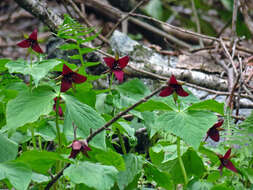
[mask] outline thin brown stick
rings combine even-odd
[[[139,105],[147,101],[148,100],[164,88],[166,86],[163,86],[159,88],[154,91],[149,95],[140,100],[136,103],[131,106],[125,110],[121,112],[118,114],[108,122],[102,127],[98,129],[88,136],[86,139],[87,142],[91,141],[96,135],[100,133],[106,129],[112,124],[118,120],[120,118],[131,110],[138,106]]]
[[[129,15],[136,17],[145,18],[143,19],[151,20],[160,24],[165,25],[177,31],[189,34],[195,36],[199,37],[200,38],[212,40],[219,42],[221,40],[218,38],[209,36],[201,34],[188,30],[178,27],[175,26],[161,21],[157,19],[147,16],[139,14],[133,13],[132,13]],[[229,40],[227,39],[222,39],[225,40]]]
[[[142,5],[146,0],[143,0],[141,1],[128,13],[119,20],[114,26],[111,30],[106,36],[107,39],[109,39],[112,34],[118,26],[118,25],[128,18],[130,15],[130,13],[134,13],[134,11]]]
[[[140,100],[125,110],[121,112],[118,114],[103,126],[90,134],[86,139],[85,141],[88,143],[90,141],[97,135],[108,128],[111,125],[124,115],[134,108],[150,99],[152,97],[164,88],[166,86],[161,86],[161,87],[157,89],[149,95]],[[54,183],[63,175],[64,170],[70,166],[70,163],[68,163],[56,176],[51,179],[51,180],[47,185],[45,189],[45,190],[49,190]]]
[[[232,57],[229,52],[227,48],[222,39],[223,38],[220,38],[220,42],[222,46],[226,56],[227,56],[229,60],[232,65],[234,71],[237,77],[238,73],[238,72],[235,64],[232,58]]]

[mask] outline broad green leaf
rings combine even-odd
[[[135,108],[137,110],[142,112],[145,111],[163,110],[167,110],[171,111],[172,109],[168,104],[158,101],[154,100],[150,100],[146,102],[141,104]]]
[[[5,136],[2,134],[0,134],[0,163],[3,162],[13,160],[15,159],[18,153],[18,144],[17,144],[13,141],[9,139]]]
[[[6,58],[1,58],[0,61],[0,73],[5,71],[8,69],[5,68],[5,64],[9,62],[10,61],[12,61],[10,59]]]
[[[59,64],[61,63],[61,61],[56,59],[48,59],[50,60],[46,60],[39,62],[35,63],[32,65],[28,64],[27,62],[23,60],[9,61],[6,65],[6,66],[9,70],[10,73],[15,73],[28,74],[32,76],[36,86],[38,86],[39,81],[47,75],[49,71]]]
[[[222,115],[224,115],[224,103],[220,103],[215,100],[209,99],[211,100],[207,100],[200,102],[192,104],[188,109],[189,110],[206,110],[218,113]]]
[[[163,15],[163,11],[162,2],[159,0],[150,0],[146,7],[145,6],[145,10],[146,10],[148,14],[157,19],[162,19]]]
[[[14,162],[7,162],[5,163],[0,163],[0,174],[1,178],[5,178],[8,179],[15,189],[20,190],[25,190],[27,189],[30,182],[31,181],[32,173],[31,169],[26,165],[22,163]]]
[[[253,184],[253,169],[251,168],[241,168],[242,172],[243,172],[250,182],[251,183]]]
[[[100,149],[97,149],[93,148],[92,151],[89,152],[89,154],[93,159],[93,156],[96,160],[98,162],[104,165],[109,165],[113,166],[119,171],[125,170],[125,163],[123,158],[122,155],[115,152],[110,149],[105,151]]]
[[[217,171],[211,171],[208,176],[207,178],[207,182],[214,182],[220,178],[220,173],[217,169]]]
[[[119,92],[120,96],[114,96],[114,105],[121,109],[121,108],[130,106],[131,105],[135,103],[142,98],[150,94],[150,91],[142,81],[138,79],[134,79],[129,81],[128,81],[118,86],[116,86],[116,90]]]
[[[229,187],[225,184],[219,184],[214,186],[210,189],[213,190],[234,190],[234,188],[233,187]]]
[[[30,74],[30,68],[27,61],[20,59],[18,60],[9,61],[9,62],[5,65],[6,69],[7,67],[10,73],[15,73]]]
[[[157,185],[166,189],[169,190],[173,189],[173,184],[170,175],[168,173],[161,171],[153,165],[150,163],[148,163],[144,165],[145,176],[146,176],[148,181],[150,182],[154,181],[158,184]]]
[[[154,137],[152,136],[158,131],[156,131],[154,126],[155,124],[156,118],[157,120],[157,116],[154,112],[150,112],[146,111],[141,113],[144,121],[145,126],[147,126],[147,129],[150,133],[150,138]]]
[[[48,170],[52,167],[52,165],[56,163],[56,161],[64,161],[68,162],[69,160],[63,158],[60,154],[53,152],[42,151],[32,150],[33,151],[28,151],[23,153],[17,160],[17,162],[21,162],[26,164],[32,168],[32,170],[38,173],[45,174],[47,175],[48,174]]]
[[[150,94],[150,90],[147,87],[141,80],[137,79],[133,79],[131,80],[126,82],[121,85],[117,86],[116,88],[122,95],[130,97],[134,99],[136,98],[139,99],[145,96]]]
[[[60,49],[65,50],[69,50],[78,49],[78,45],[77,45],[73,43],[66,43],[62,45],[61,44]]]
[[[196,179],[194,179],[190,181],[187,185],[187,186],[186,190],[210,190],[212,188],[213,184],[211,183]]]
[[[7,105],[6,116],[7,114],[7,128],[10,129],[14,129],[22,126],[28,123],[30,123],[34,122],[39,119],[40,116],[43,115],[49,114],[53,109],[53,98],[56,96],[54,92],[52,92],[52,89],[47,86],[40,86],[32,91],[29,89],[20,92],[16,98],[9,101]]]
[[[121,190],[125,189],[128,185],[129,184],[133,181],[136,175],[140,173],[142,168],[143,162],[143,161],[142,157],[134,155],[135,154],[133,154],[124,155],[125,164],[127,170],[119,172],[117,181],[118,183],[119,189]]]
[[[173,133],[175,135],[181,138],[189,145],[193,147],[197,150],[202,140],[209,128],[211,128],[214,122],[215,123],[217,119],[217,118],[214,114],[207,111],[189,110],[184,110],[177,112],[173,111],[169,111],[163,114],[157,118],[157,121],[154,126],[156,131],[162,130]]]
[[[94,131],[99,128],[103,126],[105,123],[104,119],[92,108],[88,105],[84,104],[73,97],[63,93],[62,97],[64,100],[66,104],[66,115],[64,125],[64,131],[65,135],[74,137],[73,136],[73,127],[72,123],[74,122],[74,123],[77,127],[77,135],[83,138],[87,137],[90,133],[91,128]],[[105,149],[106,146],[105,141],[105,132],[101,132],[101,133],[95,136],[90,143],[95,147]]]
[[[56,59],[47,59],[49,60],[44,60],[33,65],[32,65],[30,73],[32,76],[36,86],[38,86],[40,80],[46,76],[50,70],[51,70],[56,66],[61,63],[61,61]]]
[[[33,172],[32,175],[32,181],[39,183],[41,183],[46,182],[50,180],[50,177],[48,176],[42,175],[44,174],[40,174]]]
[[[82,183],[88,186],[97,190],[110,190],[113,186],[116,180],[118,172],[115,167],[111,166],[102,165],[98,163],[93,163],[89,162],[85,161],[87,162],[80,162],[77,164],[73,164],[68,168],[64,170],[64,176],[67,176],[72,182],[76,184],[80,184]]]
[[[205,170],[204,165],[201,159],[195,151],[191,148],[190,148],[183,154],[182,158],[187,175],[188,178],[191,178],[191,176],[201,177],[203,174]],[[177,157],[176,159],[168,161],[169,162],[164,163],[160,166],[158,167],[160,168],[164,171],[166,171],[172,174],[171,177],[172,178],[174,183],[182,183],[184,182],[184,178],[182,172],[178,159]]]

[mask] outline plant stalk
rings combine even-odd
[[[120,132],[120,131],[117,127],[117,133],[119,140],[122,150],[123,154],[126,155],[127,153],[125,146],[124,140],[121,133]]]
[[[177,154],[179,162],[181,169],[182,172],[184,177],[185,185],[187,185],[188,181],[187,174],[184,166],[183,161],[181,157],[181,148],[180,139],[181,138],[177,137]]]
[[[36,149],[37,148],[36,143],[36,141],[34,133],[34,126],[31,126],[31,130],[32,140],[33,148]]]
[[[59,148],[60,150],[62,146],[61,138],[61,134],[59,124],[59,108],[60,94],[57,98],[56,103],[56,122],[55,120],[56,126],[57,134],[58,138]]]

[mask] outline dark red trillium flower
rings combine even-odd
[[[69,157],[70,158],[76,158],[76,157],[80,151],[81,152],[82,152],[85,156],[89,158],[88,153],[87,155],[87,151],[91,151],[91,149],[92,148],[88,147],[88,145],[87,141],[83,140],[74,140],[71,145],[72,149],[71,153]]]
[[[218,169],[220,170],[221,173],[224,166],[225,167],[230,170],[237,173],[237,170],[233,164],[230,160],[231,148],[225,153],[225,155],[223,156],[219,154],[217,154],[221,163]]]
[[[61,118],[63,115],[63,111],[60,105],[59,105],[58,110],[58,114]],[[56,110],[56,102],[58,98],[59,97],[55,97],[54,99],[54,103],[53,108],[55,112]],[[61,99],[61,98],[60,97],[60,99]]]
[[[125,56],[121,58],[117,58],[117,55],[116,58],[107,57],[103,58],[106,64],[110,69],[111,72],[114,73],[115,77],[120,81],[118,82],[122,82],[124,77],[124,75],[123,68],[126,67],[129,61],[129,56]]]
[[[222,128],[220,128],[222,125],[224,121],[225,120],[221,119],[216,123],[208,130],[207,135],[205,141],[206,141],[208,137],[209,137],[216,142],[218,142],[220,139],[219,131],[225,130]]]
[[[39,53],[43,53],[43,52],[38,43],[37,38],[37,29],[33,29],[35,30],[30,34],[29,38],[22,41],[17,44],[18,46],[22,48],[26,48],[31,47],[35,52]]]
[[[61,82],[61,92],[65,92],[66,91],[70,88],[72,87],[72,83],[74,83],[79,84],[85,82],[87,79],[88,78],[75,72],[71,70],[68,66],[64,64],[63,66],[62,77],[63,75]]]
[[[168,96],[174,93],[174,92],[178,95],[184,97],[188,96],[189,94],[183,89],[181,84],[177,81],[174,75],[173,74],[170,78],[170,81],[168,82],[168,86],[163,89],[160,93],[159,96],[164,97]]]

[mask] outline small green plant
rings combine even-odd
[[[91,75],[86,72],[87,67],[99,64],[86,61],[85,55],[98,49],[85,46],[87,42],[94,40],[98,34],[91,35],[95,28],[86,28],[68,16],[65,16],[64,22],[56,35],[67,42],[59,47],[64,50],[75,50],[76,53],[69,58],[80,60],[80,64],[75,65],[60,59],[46,59],[37,41],[37,30],[35,29],[29,37],[17,45],[28,49],[31,61],[21,60],[0,59],[0,144],[0,187],[6,189],[78,189],[114,190],[135,189],[164,189],[168,190],[181,189],[193,190],[204,189],[216,190],[221,189],[252,189],[253,177],[252,137],[253,113],[243,122],[238,125],[234,125],[229,112],[224,114],[224,104],[213,100],[200,101],[179,83],[173,74],[165,86],[161,86],[153,92],[139,79],[126,80],[123,70],[132,58],[126,55],[121,58],[105,57],[104,61],[108,68],[110,79],[109,89],[99,90],[93,88],[93,81],[104,77],[104,74],[98,77]],[[219,142],[222,137],[227,138],[216,147],[207,146],[205,142],[209,136],[211,141]],[[60,75],[55,76],[55,71],[60,71]],[[232,148],[239,145],[240,149]]]

